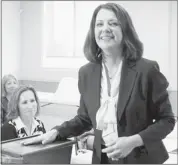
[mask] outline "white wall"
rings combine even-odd
[[[2,35],[2,22],[1,20],[0,32],[1,30],[0,36],[1,40],[0,41],[0,53],[1,51],[0,56],[0,64],[2,64],[2,37],[1,39]],[[2,78],[2,65],[0,68],[0,75]],[[0,13],[0,17],[2,20],[2,16],[1,18],[2,14],[2,10]],[[2,3],[0,3],[0,9],[2,9]],[[1,89],[0,87],[0,92],[2,97]],[[1,156],[1,152],[0,150],[0,154]],[[2,112],[1,113],[2,115]]]
[[[162,72],[167,78],[170,83],[170,89],[177,90],[177,76],[177,38],[177,6],[176,1],[123,1],[117,2],[120,4],[128,11],[132,18],[137,32],[141,40],[144,44],[144,57],[154,60],[158,61]],[[24,1],[26,2],[21,2],[21,6],[24,10],[21,16],[21,54],[22,52],[21,72],[20,73],[21,79],[34,80],[52,81],[56,81],[60,80],[63,76],[70,76],[77,77],[77,70],[51,69],[43,68],[41,64],[41,59],[43,54],[42,49],[43,51],[42,40],[43,42],[42,29],[42,18],[43,2],[37,1],[35,2],[31,1]]]
[[[59,81],[62,77],[66,76],[70,76],[77,77],[78,73],[77,74],[77,70],[59,69],[53,70],[55,69],[49,69],[43,68],[41,62],[43,46],[42,41],[42,34],[43,26],[42,28],[43,21],[42,23],[43,9],[43,2],[41,1],[24,1],[26,2],[21,2],[21,7],[23,11],[21,15],[21,51],[22,55],[21,60],[22,60],[21,64],[20,79],[26,80],[30,80],[51,81]]]
[[[13,74],[18,78],[20,71],[19,73],[20,65],[20,2],[16,1],[17,2],[9,1],[2,1],[2,76],[5,74],[9,74],[9,73]]]
[[[170,81],[172,90],[178,89],[177,88],[177,1],[172,1],[171,6],[170,6],[172,13],[171,11],[170,18],[170,30],[169,28],[170,32],[169,49],[170,65],[169,64],[170,68]]]
[[[177,33],[177,1],[118,1],[118,4],[122,5],[126,9],[130,15],[133,21],[133,23],[141,41],[143,42],[144,46],[144,52],[143,57],[153,60],[155,60],[159,63],[161,72],[165,75],[168,80],[170,84],[169,89],[172,90],[177,90]]]

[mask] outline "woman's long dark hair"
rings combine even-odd
[[[95,39],[95,35],[94,33],[96,17],[98,13],[101,9],[106,9],[110,10],[114,12],[121,25],[120,25],[122,30],[123,36],[123,42],[122,40],[123,46],[123,52],[122,54],[124,59],[130,61],[135,61],[139,59],[142,56],[143,52],[143,45],[138,36],[132,22],[131,18],[128,13],[124,8],[117,4],[113,3],[107,3],[101,5],[96,8],[93,14],[89,29],[84,45],[84,54],[87,59],[91,62],[93,62],[95,63],[100,61],[101,60],[101,56],[98,55],[101,53],[101,49],[98,46]]]

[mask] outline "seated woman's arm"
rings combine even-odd
[[[15,127],[7,122],[2,126],[1,131],[1,141],[13,139],[18,137],[17,134]]]

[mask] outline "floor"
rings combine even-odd
[[[59,125],[65,121],[66,121],[72,118],[77,114],[77,110],[78,108],[74,106],[66,105],[52,104],[46,105],[46,103],[42,103],[41,113],[39,117],[44,123],[46,130],[50,130],[53,127],[57,125]],[[167,149],[172,152],[169,153],[170,158],[164,163],[167,164],[177,164],[177,151],[172,151],[177,145],[177,124],[174,130],[164,141],[165,144]],[[83,154],[84,153],[79,153],[77,156],[75,153],[75,147],[73,146],[71,158],[71,164],[91,164],[92,152],[93,151],[87,151]]]

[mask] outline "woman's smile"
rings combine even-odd
[[[115,38],[112,36],[103,36],[102,35],[101,40],[106,40],[107,41]]]

